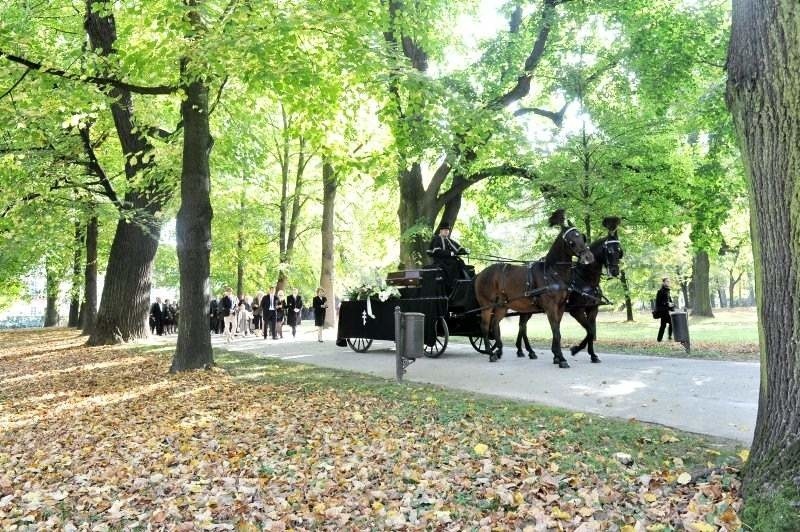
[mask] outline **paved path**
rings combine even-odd
[[[748,445],[752,440],[757,411],[759,376],[759,363],[710,361],[599,353],[603,363],[591,364],[585,353],[570,359],[571,369],[560,369],[551,363],[552,355],[542,347],[534,346],[542,356],[537,360],[516,357],[513,351],[507,349],[502,360],[490,364],[487,357],[476,352],[467,344],[451,343],[440,359],[420,359],[409,367],[405,378],[410,381],[433,384],[485,394],[522,400],[625,419],[634,418],[698,433],[737,440]],[[394,379],[395,365],[393,343],[376,341],[367,353],[356,353],[349,349],[336,347],[331,336],[323,343],[316,342],[314,332],[304,328],[295,340],[290,338],[276,341],[250,337],[236,339],[229,345],[216,336],[212,339],[215,347],[333,368],[355,371]]]

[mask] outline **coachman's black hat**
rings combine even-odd
[[[442,222],[439,226],[437,231],[444,229],[450,230],[451,229],[450,224],[446,222]]]

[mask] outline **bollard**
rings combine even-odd
[[[688,354],[690,351],[690,339],[688,325],[688,316],[686,312],[682,311],[674,311],[670,313],[671,324],[672,322],[673,337],[674,341],[681,343]]]
[[[424,314],[420,313],[402,313],[399,306],[394,311],[395,322],[396,366],[396,380],[402,383],[402,378],[406,371],[406,368],[424,353]]]

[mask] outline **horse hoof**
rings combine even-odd
[[[521,358],[525,356],[525,354],[520,350],[518,350],[517,353],[516,352],[518,358]]]
[[[560,364],[560,359],[558,357],[554,357],[553,360],[553,364]]]
[[[497,359],[501,359],[503,354],[502,351],[497,351],[496,353],[496,357]]]
[[[528,357],[533,360],[539,359],[538,358],[538,357],[535,353],[535,352],[532,351],[528,353]]]
[[[594,363],[601,363],[601,360],[596,356],[592,356],[591,358],[591,362]]]
[[[570,352],[572,356],[576,356],[576,354],[580,351],[577,349],[573,346],[574,347],[570,347]]]
[[[494,353],[490,355],[489,360],[491,362],[497,362],[498,358],[496,354],[495,355]]]
[[[559,362],[559,367],[563,369],[569,368],[570,367],[566,360],[563,360]]]

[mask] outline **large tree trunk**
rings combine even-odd
[[[80,222],[75,222],[74,254],[73,259],[73,273],[71,281],[70,302],[68,322],[68,327],[78,327],[80,316],[81,276],[83,249],[83,234]]]
[[[152,264],[157,250],[160,230],[158,227],[151,227],[150,231],[138,224],[121,219],[118,224],[111,248],[100,305],[95,324],[89,340],[89,345],[109,345],[147,337],[149,333],[148,318],[150,299]]]
[[[165,191],[131,189],[126,193],[123,203],[124,208],[134,210],[134,220],[123,217],[119,219],[110,253],[102,296],[95,327],[89,339],[89,345],[106,345],[147,337],[149,330],[147,323],[151,285],[150,276],[160,234],[160,224],[154,217],[168,197]],[[133,113],[133,100],[130,91],[114,88],[108,92],[113,101],[110,106],[125,161],[125,174],[128,181],[133,182],[139,173],[152,164],[147,156],[153,149],[141,128],[136,128]],[[92,10],[96,4],[105,7],[106,2],[99,0],[86,0],[87,11],[84,25],[93,51],[104,56],[112,54],[117,37],[113,15],[101,16]],[[130,154],[141,154],[131,158]]]
[[[743,271],[739,273],[738,277],[734,278],[733,274],[733,270],[730,270],[729,275],[728,289],[729,297],[728,303],[730,308],[738,305],[735,302],[734,291],[737,284],[741,281],[743,275]],[[741,300],[741,295],[739,299]],[[740,289],[741,292],[741,286]]]
[[[55,327],[58,323],[59,316],[58,311],[59,286],[60,280],[58,274],[54,271],[49,263],[51,259],[48,259],[46,266],[46,309],[44,319],[44,327]]]
[[[696,252],[693,260],[692,295],[693,306],[692,309],[692,315],[697,316],[714,317],[711,306],[710,277],[710,266],[708,254],[704,249]]]
[[[213,354],[207,312],[209,305],[209,289],[212,207],[210,201],[210,176],[209,159],[212,146],[208,114],[208,89],[202,81],[193,81],[185,87],[186,99],[182,102],[181,111],[184,124],[184,140],[181,182],[181,205],[177,218],[177,249],[179,262],[181,314],[176,351],[170,371],[175,372],[206,367],[213,364]],[[182,77],[186,76],[187,60],[182,61]],[[190,15],[198,16],[195,10]]]
[[[422,171],[419,163],[415,163],[408,169],[401,169],[399,176],[400,199],[398,211],[401,235],[400,246],[400,261],[407,267],[422,265],[427,262],[425,251],[430,240],[436,213],[431,216],[425,210],[426,192],[422,183]]]
[[[331,164],[326,161],[323,165],[323,208],[321,232],[322,236],[321,270],[320,285],[327,295],[329,304],[326,314],[326,326],[334,327],[336,323],[335,286],[335,270],[334,253],[335,247],[334,220],[334,208],[338,185],[338,179]]]
[[[622,270],[620,274],[620,280],[622,284],[624,292],[625,305],[626,311],[626,321],[630,322],[634,322],[634,317],[632,305],[632,301],[630,295],[630,290],[625,270]]]
[[[789,490],[789,500],[798,498],[797,474],[800,469],[800,343],[796,342],[800,334],[800,196],[796,193],[800,188],[800,24],[800,6],[795,0],[754,2],[745,0],[734,0],[732,35],[729,51],[727,99],[739,136],[751,197],[751,223],[761,350],[761,385],[755,436],[744,474],[746,496],[750,499],[771,498],[782,489]],[[785,524],[786,531],[797,524],[796,520]]]
[[[98,217],[92,216],[87,225],[86,232],[86,260],[84,274],[84,296],[81,308],[81,324],[82,334],[89,335],[93,332],[96,320],[97,312],[97,251],[98,229]]]

